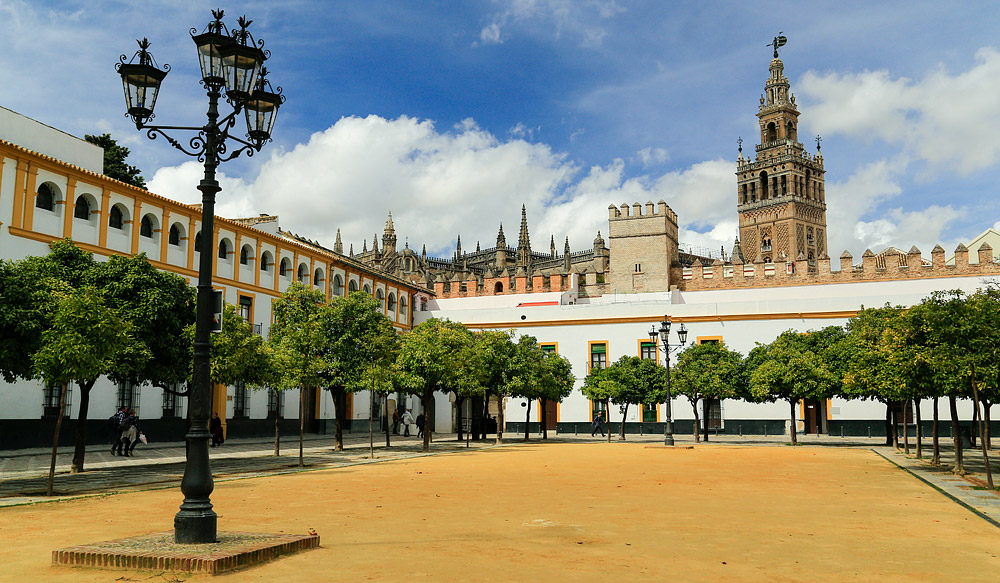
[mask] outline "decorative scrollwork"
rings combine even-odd
[[[164,132],[161,129],[154,127],[147,128],[147,137],[152,140],[156,140],[158,135],[162,136],[170,145],[186,154],[190,156],[197,156],[200,160],[203,155],[204,149],[198,150],[193,138],[191,146],[195,151],[190,151],[186,149],[175,139]]]

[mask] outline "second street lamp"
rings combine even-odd
[[[213,18],[200,35],[194,28],[190,32],[196,45],[203,85],[209,99],[206,124],[202,126],[178,126],[146,125],[154,116],[153,112],[160,85],[170,69],[167,64],[160,70],[150,53],[148,40],[138,41],[140,49],[128,63],[124,54],[116,67],[122,79],[128,114],[139,130],[146,130],[150,140],[162,135],[170,145],[204,163],[204,176],[197,187],[203,193],[198,286],[192,381],[189,393],[189,427],[186,436],[186,463],[181,485],[184,498],[174,522],[175,543],[213,543],[217,541],[217,516],[209,499],[214,487],[208,456],[209,419],[212,408],[211,358],[211,332],[213,325],[213,301],[212,268],[215,251],[214,230],[214,207],[216,194],[222,190],[215,176],[218,165],[244,153],[251,156],[269,142],[276,112],[284,100],[280,88],[273,90],[266,79],[263,64],[269,55],[247,29],[252,22],[243,17],[238,20],[240,29],[229,32],[222,20],[223,10],[212,11]],[[244,139],[231,134],[242,110],[246,110],[247,131]],[[186,147],[163,130],[196,131]],[[220,120],[219,104],[223,91],[232,111]],[[239,144],[231,153],[226,143],[229,139]]]
[[[664,434],[664,445],[670,446],[674,445],[672,409],[672,397],[670,387],[670,355],[685,345],[687,337],[687,330],[683,323],[677,331],[680,344],[669,344],[669,337],[671,322],[669,316],[664,316],[664,320],[660,324],[659,330],[654,324],[648,334],[651,341],[655,343],[659,337],[663,347],[665,356],[667,398],[665,403],[666,409],[666,418]]]

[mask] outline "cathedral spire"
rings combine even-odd
[[[505,249],[507,245],[505,237],[503,230],[502,224],[501,222],[497,239],[497,246],[498,250],[500,248]]]
[[[554,235],[550,235],[550,254],[553,258],[557,257],[556,252],[556,248],[554,240]]]
[[[521,222],[517,252],[516,266],[521,267],[528,268],[531,262],[531,250],[526,215],[526,206],[522,204]]]
[[[343,254],[343,246],[341,236],[341,232],[339,228],[337,230],[335,242],[334,247],[334,252],[339,254]]]

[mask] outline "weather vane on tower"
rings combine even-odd
[[[777,59],[779,56],[778,49],[783,46],[787,43],[787,38],[781,34],[784,31],[779,31],[778,36],[774,37],[772,43],[765,45],[773,47],[773,58]]]

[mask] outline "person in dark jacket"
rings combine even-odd
[[[222,422],[217,412],[213,412],[210,421],[210,431],[212,439],[211,447],[221,446],[225,440],[223,431]]]
[[[423,437],[425,423],[426,419],[424,414],[422,411],[417,417],[415,423],[418,430],[417,437]]]
[[[123,455],[122,448],[122,425],[126,417],[127,407],[121,407],[109,420],[109,428],[111,435],[111,454],[119,456]]]
[[[124,420],[121,425],[122,435],[120,442],[123,456],[133,456],[133,452],[136,445],[139,441],[141,432],[138,426],[138,419],[133,410],[129,410]]]

